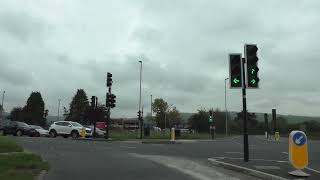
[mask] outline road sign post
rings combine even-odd
[[[303,172],[302,169],[306,168],[308,164],[308,151],[307,138],[306,134],[302,131],[292,131],[289,136],[289,161],[296,170],[288,173],[291,174],[291,175],[305,177],[310,176],[309,174]]]

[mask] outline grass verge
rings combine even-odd
[[[140,132],[122,131],[110,131],[110,137],[114,140],[124,140],[135,139],[139,138]],[[207,133],[196,133],[192,134],[186,133],[182,133],[180,137],[176,137],[176,139],[211,139],[211,134]],[[149,134],[151,135],[148,137],[143,136],[144,139],[149,139],[166,140],[170,140],[171,137],[170,132],[157,132],[153,131]],[[221,138],[226,136],[223,134],[217,134],[213,137],[216,138]],[[232,134],[232,135],[227,136],[229,137],[236,136]]]
[[[23,148],[15,143],[15,141],[9,137],[4,136],[0,136],[0,153],[18,152],[22,152],[23,150]]]
[[[0,179],[7,180],[34,180],[34,177],[38,175],[42,170],[48,170],[48,163],[43,161],[42,160],[40,156],[34,154],[20,153],[12,153],[14,154],[4,155],[0,155]]]
[[[0,136],[0,176],[0,180],[34,180],[34,177],[38,175],[42,170],[48,170],[48,163],[43,161],[40,156],[33,154],[27,153],[23,153],[23,148],[17,144],[11,137]],[[2,153],[10,153],[8,154],[1,154]]]

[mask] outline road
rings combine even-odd
[[[53,139],[49,138],[40,138],[16,137],[17,142],[21,144],[26,150],[40,154],[50,165],[50,170],[45,179],[53,180],[57,179],[61,180],[66,179],[128,179],[132,180],[139,179],[166,179],[185,180],[198,179],[202,180],[207,179],[244,179],[249,180],[258,178],[249,176],[210,165],[208,158],[224,157],[227,158],[243,158],[242,151],[243,149],[241,137],[234,138],[220,139],[213,141],[186,141],[180,144],[142,144],[139,142],[104,142],[82,141],[69,139],[57,138]],[[285,139],[279,143],[265,141],[262,136],[250,136],[250,158],[264,160],[273,160],[288,161],[287,152],[288,147]],[[320,146],[319,141],[309,142],[310,154],[310,162],[309,167],[318,170],[320,169],[319,148]]]

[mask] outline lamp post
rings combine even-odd
[[[140,84],[139,99],[139,111],[141,115],[141,91],[142,77],[142,62],[141,60],[139,61],[140,65]],[[139,124],[140,130],[140,139],[142,139],[142,118],[140,114]]]
[[[226,89],[227,80],[230,78],[225,78],[225,135],[228,136],[228,119],[227,104]]]
[[[58,112],[57,121],[59,121],[60,111],[60,105],[61,99],[58,99]]]

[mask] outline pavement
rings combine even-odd
[[[242,179],[247,180],[262,179],[257,176],[252,175],[239,171],[230,170],[222,166],[213,165],[210,160],[219,161],[236,165],[258,171],[272,174],[277,177],[282,177],[286,179],[298,179],[288,174],[288,171],[294,170],[288,162],[288,146],[287,139],[281,138],[281,142],[276,142],[272,140],[267,140],[262,136],[249,136],[250,161],[245,163],[243,160],[243,153],[242,137],[225,138],[213,140],[183,140],[176,144],[145,144],[140,141],[110,141],[106,142],[92,141],[79,141],[70,139],[58,138],[41,138],[15,137],[16,141],[23,146],[25,150],[40,154],[43,158],[49,162],[50,169],[46,177],[47,180],[64,179],[128,179],[132,180],[139,179],[173,179],[178,180],[182,179],[186,180],[197,179],[203,180],[214,179]],[[307,171],[312,176],[307,179],[320,179],[320,141],[309,141],[309,163]]]

